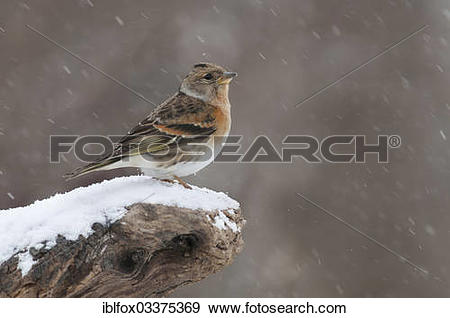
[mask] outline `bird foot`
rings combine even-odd
[[[185,182],[180,178],[179,177],[174,175],[174,177],[184,188],[192,190],[192,187]]]
[[[176,180],[170,179],[157,179],[163,182],[165,182],[173,184],[177,183],[175,181],[175,180],[185,188],[190,190],[193,188],[185,182],[180,178],[178,176],[174,176],[174,179]]]
[[[157,179],[160,181],[169,183],[173,184],[176,182],[174,180],[170,179]]]

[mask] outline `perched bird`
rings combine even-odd
[[[177,180],[185,187],[190,188],[180,177],[188,176],[202,169],[212,162],[224,139],[229,133],[231,124],[230,105],[228,96],[229,84],[238,73],[226,71],[223,67],[209,63],[201,63],[194,65],[192,70],[183,80],[177,93],[155,108],[147,117],[120,139],[112,152],[107,154],[98,160],[65,175],[68,180],[94,171],[107,170],[125,167],[137,167],[146,175],[170,181]],[[212,150],[207,152],[205,146]]]

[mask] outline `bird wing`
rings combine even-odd
[[[144,120],[128,132],[118,143],[109,158],[157,153],[163,151],[176,147],[179,142],[188,139],[197,139],[201,137],[205,138],[211,135],[217,130],[215,118],[216,107],[182,93],[178,93],[159,106]]]
[[[217,107],[206,103],[198,99],[186,95],[180,92],[167,100],[159,106],[144,120],[128,132],[128,134],[121,138],[113,151],[93,162],[64,175],[65,178],[70,179],[77,177],[102,168],[119,161],[125,157],[147,154],[154,154],[163,153],[163,155],[175,153],[178,151],[178,146],[192,141],[200,143],[208,139],[217,129],[216,113]]]

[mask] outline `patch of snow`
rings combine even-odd
[[[35,249],[39,250],[44,247],[45,247],[45,245],[41,243],[40,243],[36,245],[35,248]]]
[[[52,248],[56,245],[56,241],[49,241],[51,242],[46,242],[45,246],[46,248],[46,249],[50,250]],[[42,243],[40,243],[36,246],[38,246]]]
[[[227,225],[233,232],[239,232],[240,230],[237,226],[235,222],[231,221],[223,212],[219,212],[219,214],[218,215],[214,217],[214,221],[213,225],[218,228],[222,230],[226,230]]]
[[[18,256],[19,260],[18,264],[18,268],[21,270],[22,276],[26,276],[36,262],[37,261],[33,261],[32,255],[27,251],[28,252],[20,253]]]
[[[225,222],[220,216],[216,216],[215,218],[214,216],[214,226],[215,226],[221,230],[226,230]]]
[[[440,133],[444,141],[448,139],[447,138],[444,132],[442,131],[444,130],[440,130]]]
[[[7,194],[10,199],[13,200],[15,199],[14,195],[10,192],[7,193]]]
[[[93,232],[91,228],[92,224],[97,223],[105,224],[115,222],[124,216],[126,212],[126,207],[138,202],[154,204],[160,204],[191,209],[199,209],[212,212],[239,208],[239,203],[221,192],[216,192],[209,189],[192,186],[192,190],[186,189],[179,184],[172,184],[144,176],[129,176],[105,181],[85,187],[81,187],[63,194],[57,194],[49,198],[35,202],[29,206],[0,210],[0,264],[8,259],[17,252],[34,247],[39,247],[42,242],[46,242],[46,249],[55,246],[58,233],[68,240],[75,240],[81,235],[86,237]],[[237,226],[222,213],[219,218],[233,230],[237,230]],[[23,274],[30,266],[30,258],[25,255],[20,256],[23,260]]]

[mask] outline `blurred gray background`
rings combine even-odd
[[[449,126],[450,104],[450,5],[448,0],[432,1],[395,0],[389,1],[345,0],[262,1],[121,1],[117,0],[27,1],[1,0],[0,8],[0,209],[24,205],[51,195],[115,176],[138,173],[134,169],[95,174],[67,183],[60,175],[80,165],[71,154],[59,164],[49,164],[49,134],[123,134],[151,111],[153,107],[25,27],[30,25],[158,104],[177,90],[181,78],[198,61],[212,61],[240,73],[230,90],[233,120],[232,133],[244,136],[244,149],[254,137],[263,134],[279,145],[285,134],[307,134],[322,138],[331,134],[364,134],[374,143],[378,134],[394,134],[402,136],[402,147],[391,152],[390,164],[377,164],[375,156],[369,156],[367,164],[309,164],[300,159],[291,164],[271,164],[215,163],[187,181],[225,192],[240,202],[248,222],[244,231],[245,249],[231,266],[199,283],[179,289],[174,296],[251,297],[390,297],[450,296],[450,213],[449,209],[450,171]],[[301,193],[431,273],[425,275],[303,200],[296,193]],[[428,28],[298,108],[295,104],[424,25]]]

